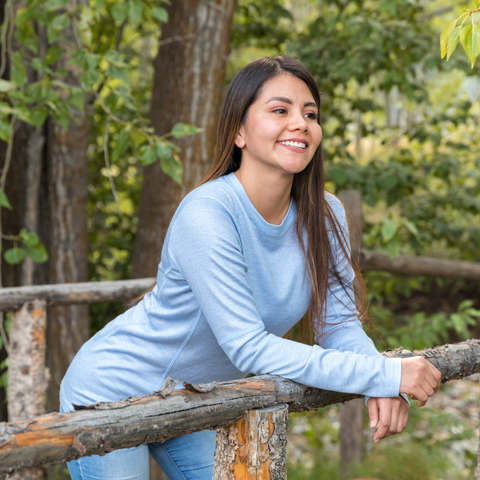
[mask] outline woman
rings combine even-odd
[[[404,429],[408,415],[408,404],[399,397],[400,392],[411,394],[422,404],[439,388],[440,373],[422,358],[392,359],[381,356],[363,331],[352,296],[354,272],[349,256],[348,231],[343,206],[334,196],[325,192],[319,115],[320,97],[312,75],[298,62],[287,57],[261,58],[245,67],[233,80],[225,95],[219,122],[217,149],[213,165],[203,184],[185,197],[172,220],[162,252],[156,285],[132,308],[106,326],[82,347],[69,369],[60,389],[62,411],[74,410],[72,404],[86,404],[144,395],[161,388],[166,377],[197,383],[237,379],[249,372],[277,374],[314,387],[367,395],[371,427],[380,422],[375,441]],[[116,451],[103,457],[91,456],[69,463],[72,479],[148,479],[148,452],[155,458],[170,479],[212,479],[215,432],[205,431],[135,448]],[[310,346],[282,338],[308,310],[319,345]]]

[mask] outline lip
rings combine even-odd
[[[303,153],[307,151],[308,147],[308,143],[306,140],[297,138],[293,138],[289,139],[281,140],[277,142],[280,146],[290,150],[291,151],[298,153]],[[282,142],[288,141],[305,143],[306,147],[305,149],[288,145],[284,145],[278,142],[282,141],[284,141]]]
[[[307,148],[309,144],[305,139],[297,138],[291,138],[287,139],[284,139],[279,141],[287,142],[286,141],[298,142],[305,143]]]

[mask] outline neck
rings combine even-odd
[[[293,181],[293,175],[286,175],[273,171],[267,171],[259,172],[258,169],[245,168],[242,163],[241,168],[234,173],[244,188],[251,202],[262,217],[270,224],[277,225],[281,224],[289,208],[291,199],[291,192]]]

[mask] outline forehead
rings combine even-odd
[[[273,97],[286,97],[292,100],[298,99],[302,102],[315,102],[314,98],[307,84],[299,78],[289,73],[282,73],[265,82],[258,97],[258,100],[264,103]]]

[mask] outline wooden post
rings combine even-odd
[[[362,461],[364,457],[364,399],[356,399],[344,404],[340,405],[340,478],[345,479],[347,474],[348,466],[354,463],[358,463]],[[361,192],[357,190],[342,190],[337,195],[344,205],[347,212],[347,217],[350,221],[349,230],[352,255],[358,263],[362,239],[362,199]]]
[[[233,425],[217,429],[216,442],[215,463],[213,480],[284,480],[286,476],[286,424],[288,417],[288,407],[285,403],[271,407],[249,411]]]
[[[46,304],[44,300],[35,300],[25,303],[21,309],[13,312],[10,331],[8,377],[8,413],[10,423],[41,415],[46,413],[45,403],[47,384],[45,376],[45,365],[46,343],[45,339],[46,319]],[[20,471],[9,478],[13,480],[41,480],[44,476],[42,467],[35,467]]]
[[[476,480],[480,480],[480,437],[479,440],[477,452],[477,464],[475,470],[475,478]],[[480,400],[479,402],[479,421],[480,419]]]

